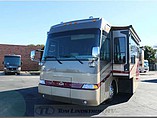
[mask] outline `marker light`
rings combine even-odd
[[[96,22],[96,19],[93,19],[93,22]]]

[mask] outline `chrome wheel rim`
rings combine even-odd
[[[114,88],[112,84],[111,84],[109,89],[109,93],[110,99],[113,98],[114,94]]]

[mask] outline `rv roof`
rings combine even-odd
[[[91,19],[87,19],[75,20],[66,22],[62,22],[59,24],[52,26],[52,28],[59,27],[61,26],[70,24],[74,23],[78,24],[76,23],[83,23],[97,21],[101,19],[102,18],[89,18]]]
[[[133,35],[135,39],[138,43],[142,41],[141,40],[134,29],[132,25],[128,25],[130,26],[112,26],[111,28],[114,30],[121,30],[125,29],[123,30],[127,29],[130,30],[130,31]]]
[[[87,28],[85,29],[96,28],[103,28],[102,25],[102,23],[104,27],[107,23],[108,26],[110,26],[108,22],[107,22],[102,18],[89,18],[91,19],[76,20],[63,23],[63,22],[59,24],[52,26],[49,32],[47,33],[53,33],[62,32],[70,30],[84,29]]]
[[[21,57],[21,55],[9,54],[4,55],[7,56],[12,56]]]

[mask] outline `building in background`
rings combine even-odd
[[[29,45],[25,46],[27,45],[12,45],[4,44],[0,44],[0,69],[2,72],[3,68],[3,64],[2,64],[4,60],[4,55],[8,54],[12,54],[21,55],[22,63],[22,65],[21,70],[24,71],[39,70],[39,66],[37,62],[34,62],[30,60],[30,52],[33,50],[40,49],[44,47],[42,46],[38,45],[40,46]],[[37,55],[38,57],[36,58],[40,58],[40,56],[41,55]]]

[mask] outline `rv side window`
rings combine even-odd
[[[126,41],[125,37],[118,37],[114,38],[114,63],[117,64],[121,64],[126,62]]]

